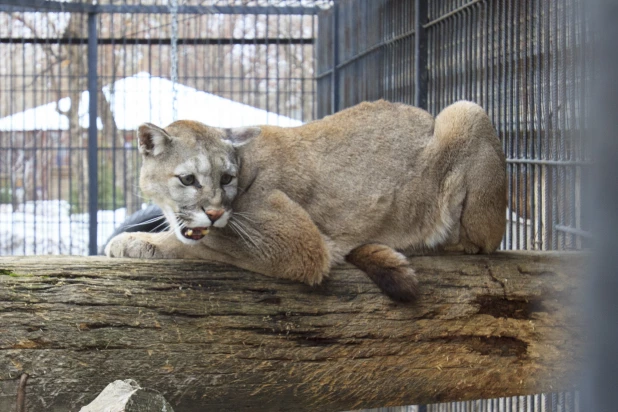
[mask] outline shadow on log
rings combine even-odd
[[[361,272],[348,265],[335,269],[325,285],[315,288],[198,261],[150,261],[71,257],[17,257],[0,259],[0,411],[14,412],[20,375],[28,373],[26,399],[29,412],[78,410],[92,401],[109,382],[131,378],[165,396],[177,412],[218,411],[338,411],[374,407],[510,396],[572,389],[570,381],[580,358],[581,336],[576,318],[579,309],[575,300],[584,269],[584,254],[504,252],[489,256],[436,256],[411,258],[411,264],[417,271],[422,289],[419,301],[412,305],[394,304]]]

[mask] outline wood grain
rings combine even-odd
[[[418,303],[410,305],[395,304],[385,297],[363,273],[348,265],[336,269],[322,286],[315,288],[198,261],[123,260],[94,257],[0,257],[0,411],[14,411],[20,375],[29,374],[26,395],[28,412],[77,410],[92,401],[107,384],[118,379],[134,379],[142,386],[160,391],[177,411],[338,411],[373,407],[498,397],[571,389],[570,379],[577,370],[582,342],[576,297],[584,269],[585,254],[504,252],[489,256],[428,256],[409,259],[418,274],[422,292]]]

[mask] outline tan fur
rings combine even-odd
[[[405,256],[384,245],[376,244],[366,244],[354,249],[346,256],[346,260],[365,272],[385,293],[395,300],[407,302],[415,298],[417,294],[418,283],[413,269],[408,267],[408,262]]]
[[[223,207],[231,213],[230,225],[220,228],[214,227],[206,237],[192,245],[185,245],[181,236],[140,234],[137,247],[134,234],[122,234],[112,240],[106,250],[108,256],[201,258],[226,263],[268,275],[292,279],[311,284],[319,284],[332,265],[339,263],[349,254],[348,261],[368,271],[380,267],[391,267],[392,279],[413,278],[413,271],[401,272],[402,258],[395,250],[444,248],[472,253],[490,253],[498,247],[505,229],[506,191],[505,158],[495,131],[483,109],[471,102],[458,102],[444,109],[435,119],[427,112],[407,105],[379,101],[361,104],[299,127],[283,128],[273,126],[227,131],[188,121],[175,122],[164,130],[166,143],[157,156],[147,146],[154,129],[140,127],[141,148],[144,158],[140,183],[145,194],[165,209],[168,220],[172,220],[180,205],[194,213],[201,207]],[[238,162],[237,194],[226,204],[226,193],[213,186],[191,191],[193,197],[186,199],[173,175],[179,163],[208,156],[215,164],[221,155]],[[246,144],[234,148],[225,138],[249,140]],[[210,181],[207,172],[198,179]]]

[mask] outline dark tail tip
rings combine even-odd
[[[408,268],[403,268],[400,270],[380,269],[375,271],[365,271],[368,275],[385,294],[395,301],[405,303],[414,301],[418,296],[418,282],[413,270]]]
[[[407,258],[389,247],[378,244],[368,244],[359,247],[350,252],[346,257],[347,261],[365,272],[388,297],[397,302],[412,302],[418,297],[418,281],[414,272],[408,265]]]

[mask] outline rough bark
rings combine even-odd
[[[163,394],[177,411],[336,411],[383,406],[498,397],[571,389],[570,378],[577,369],[582,341],[576,297],[584,267],[582,254],[505,252],[489,256],[435,256],[410,258],[420,278],[421,296],[415,305],[392,304],[363,273],[347,265],[336,269],[322,286],[316,288],[197,261],[167,261],[66,257],[16,257],[0,259],[0,411],[13,411],[20,375],[29,374],[26,392],[28,412],[77,410],[92,401],[110,381],[130,378]]]

